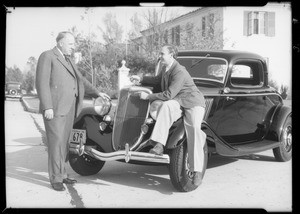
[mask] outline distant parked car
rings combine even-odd
[[[290,107],[283,104],[282,98],[276,90],[268,85],[268,71],[265,59],[257,54],[239,51],[181,51],[177,59],[181,65],[185,66],[197,86],[204,95],[206,100],[206,110],[201,129],[207,134],[206,144],[204,148],[205,162],[207,163],[209,154],[216,153],[223,156],[234,157],[242,156],[273,149],[275,160],[282,162],[291,160],[292,154],[292,111]],[[114,160],[142,164],[163,164],[168,165],[171,182],[178,191],[191,191],[197,188],[192,182],[192,174],[189,168],[186,137],[182,118],[175,122],[170,129],[163,156],[148,153],[152,146],[149,141],[156,119],[158,109],[162,101],[151,102],[139,99],[136,94],[142,91],[150,94],[154,92],[152,86],[132,86],[123,88],[120,92],[116,109],[112,108],[112,102],[101,98],[96,99],[93,107],[84,108],[80,115],[76,118],[70,140],[71,147],[69,162],[74,171],[81,175],[92,175],[98,173],[102,168],[105,162]],[[203,170],[203,175],[206,168],[205,164]]]
[[[20,99],[22,97],[22,93],[21,84],[20,82],[7,82],[5,85],[5,97],[8,98],[16,98]]]

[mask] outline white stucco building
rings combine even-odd
[[[275,80],[278,86],[284,85],[289,87],[288,95],[290,95],[291,88],[292,64],[292,29],[291,4],[286,2],[284,3],[269,3],[265,6],[261,7],[208,7],[200,8],[194,11],[171,20],[160,25],[164,35],[161,39],[166,43],[176,44],[181,49],[198,49],[202,46],[190,45],[185,44],[189,39],[190,31],[198,31],[199,43],[204,42],[201,37],[208,37],[211,33],[222,43],[218,49],[231,50],[240,50],[254,52],[266,58],[269,66],[269,79]],[[148,29],[141,32],[142,37],[135,39],[136,43],[144,44],[150,41],[155,35],[154,29]],[[141,52],[149,51],[136,46],[136,50]]]

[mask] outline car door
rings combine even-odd
[[[220,98],[221,112],[219,115],[217,128],[216,130],[218,135],[229,144],[236,144],[254,142],[261,138],[263,134],[260,125],[264,118],[264,116],[266,101],[264,81],[264,70],[261,61],[257,60],[239,59],[233,64],[229,72],[229,75],[225,89]]]

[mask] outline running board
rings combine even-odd
[[[229,149],[229,147],[225,147],[223,143],[216,143],[216,147],[218,154],[225,156],[232,156],[230,157],[236,156],[240,156],[252,154],[264,151],[275,148],[280,146],[280,142],[277,142],[266,140],[263,141],[245,144],[235,145],[236,146],[231,145],[232,148],[235,148],[233,149]]]

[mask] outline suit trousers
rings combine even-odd
[[[205,111],[205,108],[200,106],[196,106],[192,108],[185,108],[184,111],[184,118],[183,116],[185,131],[186,131],[189,163],[191,171],[195,171],[202,172],[204,163],[204,148],[206,140],[206,134],[201,130],[201,126]],[[165,147],[169,133],[169,130],[173,123],[179,119],[182,115],[182,111],[179,103],[175,100],[168,100],[163,103],[158,111],[157,119],[150,139],[157,142],[162,143]]]
[[[74,96],[73,104],[69,112],[65,115],[54,115],[54,118],[52,120],[48,120],[43,116],[45,127],[47,140],[48,152],[48,170],[50,183],[62,182],[63,179],[67,178],[66,167],[66,162],[68,161],[69,143],[69,139],[75,116],[75,107],[76,97]]]

